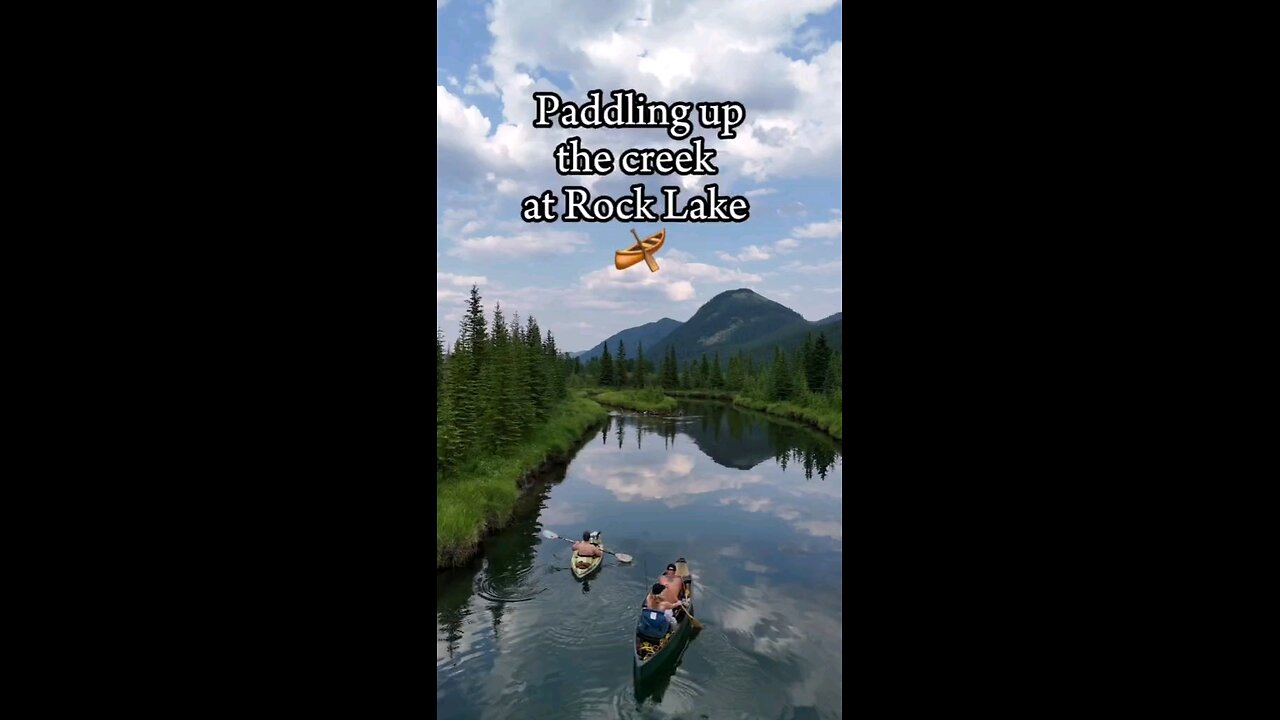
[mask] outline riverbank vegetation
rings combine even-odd
[[[458,565],[473,555],[484,534],[508,522],[523,484],[549,461],[567,456],[588,431],[608,415],[600,405],[578,393],[570,397],[566,385],[573,368],[568,356],[558,352],[551,332],[543,333],[532,316],[523,327],[516,316],[508,324],[499,306],[494,309],[492,324],[487,323],[478,290],[473,286],[456,343],[446,352],[441,332],[437,331],[437,568]]]
[[[660,388],[665,396],[704,398],[731,401],[741,406],[805,422],[842,440],[842,354],[827,345],[825,334],[811,335],[790,355],[776,348],[772,363],[758,365],[744,352],[734,354],[725,365],[717,352],[679,365],[672,347],[657,365],[645,360],[642,346],[637,347],[635,360],[628,360],[626,346],[620,341],[614,354],[607,345],[601,356],[584,363],[574,359],[568,379],[569,386],[647,390]],[[615,392],[598,395],[602,402],[630,407],[604,399]]]
[[[673,398],[666,395],[661,389],[652,387],[610,391],[594,395],[597,402],[645,413],[668,413],[674,411],[677,406],[677,401]]]

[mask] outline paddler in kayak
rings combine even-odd
[[[572,550],[582,557],[602,557],[603,553],[596,543],[591,542],[593,534],[589,531],[584,531],[582,535],[582,541],[576,542],[572,545]]]

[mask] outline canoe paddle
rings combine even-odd
[[[702,625],[693,615],[690,608],[686,607],[686,613],[689,620],[694,631],[699,632],[703,629]],[[687,563],[679,562],[678,576],[682,577],[682,582],[688,583],[690,576],[688,572],[688,568]],[[684,574],[679,576],[679,570],[683,570]]]
[[[632,562],[633,558],[631,555],[623,553],[617,553],[600,547],[605,553],[615,556],[620,561],[624,563],[628,563]],[[562,537],[551,531],[543,529],[542,534],[543,536],[549,539],[560,539],[575,543],[577,541]]]
[[[631,232],[636,242],[636,247],[641,251],[646,262],[651,272],[657,272],[659,268],[651,252],[646,247],[643,242],[638,236],[635,230],[631,228]]]

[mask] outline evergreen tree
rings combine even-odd
[[[519,314],[515,313],[509,326],[511,361],[511,382],[514,388],[513,401],[507,412],[514,416],[514,423],[527,432],[535,422],[534,402],[528,391],[529,356],[525,331],[520,321]]]
[[[444,362],[443,341],[443,335],[441,330],[437,326],[436,342],[437,340],[437,354],[436,358],[437,382],[436,390],[437,396],[437,407],[439,405],[441,398],[443,383]]]
[[[527,320],[525,339],[526,351],[528,358],[526,364],[526,379],[529,397],[533,400],[534,419],[537,424],[545,420],[550,404],[550,397],[544,348],[541,332],[534,317],[530,315]]]
[[[730,358],[726,383],[729,390],[742,392],[746,386],[746,374],[745,361],[741,352],[739,354]]]
[[[548,391],[550,405],[554,405],[564,398],[566,391],[566,376],[565,372],[567,365],[561,358],[556,348],[554,337],[549,329],[546,334],[546,347],[545,352],[549,378]]]
[[[792,399],[793,391],[791,374],[788,369],[785,354],[780,348],[775,348],[775,357],[770,377],[768,401],[780,401]]]
[[[612,387],[614,377],[612,367],[613,363],[606,343],[603,349],[603,353],[600,359],[600,366],[599,385],[602,387]]]
[[[669,346],[667,352],[664,357],[661,381],[662,387],[668,389],[678,389],[680,385],[678,374],[678,369],[674,346]]]
[[[840,391],[842,387],[842,353],[832,353],[825,376],[824,382],[823,391],[829,394]]]
[[[713,359],[709,380],[709,386],[713,389],[723,389],[724,385],[724,379],[721,372],[719,354],[716,352]]]
[[[484,355],[487,335],[481,298],[477,287],[473,284],[467,304],[467,309],[460,323],[459,336],[450,365],[457,365],[453,378],[447,378],[451,396],[450,411],[451,433],[446,451],[451,458],[460,459],[475,445],[482,431],[483,415],[484,381],[481,377],[482,359]]]
[[[637,351],[637,364],[635,376],[635,386],[642,389],[645,385],[645,364],[643,352],[643,344],[639,341]]]
[[[809,366],[815,352],[814,340],[811,332],[806,334],[805,341],[796,349],[795,354],[794,361],[792,365],[793,370],[797,370],[806,375],[806,385],[808,385],[807,379],[808,379]]]
[[[627,383],[626,357],[624,343],[619,338],[617,358],[615,364],[615,386],[619,388],[626,387]]]
[[[799,359],[791,366],[792,392],[792,399],[798,402],[804,399],[808,391],[807,379],[803,363]]]
[[[805,372],[809,389],[815,392],[821,392],[826,383],[826,375],[831,356],[831,350],[825,338],[825,333],[820,333],[812,348],[806,358]]]
[[[698,367],[697,388],[707,388],[709,384],[710,372],[707,356],[703,353]]]
[[[480,295],[477,286],[473,284],[467,304],[466,313],[462,321],[463,329],[460,339],[465,338],[464,343],[469,352],[473,355],[477,371],[483,363],[486,337],[486,323]]]
[[[514,444],[522,435],[522,418],[509,411],[518,401],[519,390],[516,384],[516,375],[509,329],[499,304],[495,304],[489,352],[490,359],[485,371],[488,375],[489,400],[486,417],[490,447],[496,451]]]

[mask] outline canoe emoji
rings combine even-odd
[[[659,268],[653,256],[663,245],[665,241],[665,229],[642,240],[638,236],[634,229],[631,231],[636,240],[635,244],[628,249],[616,251],[615,256],[615,267],[619,270],[624,270],[642,261],[646,262],[651,272],[657,272]]]

